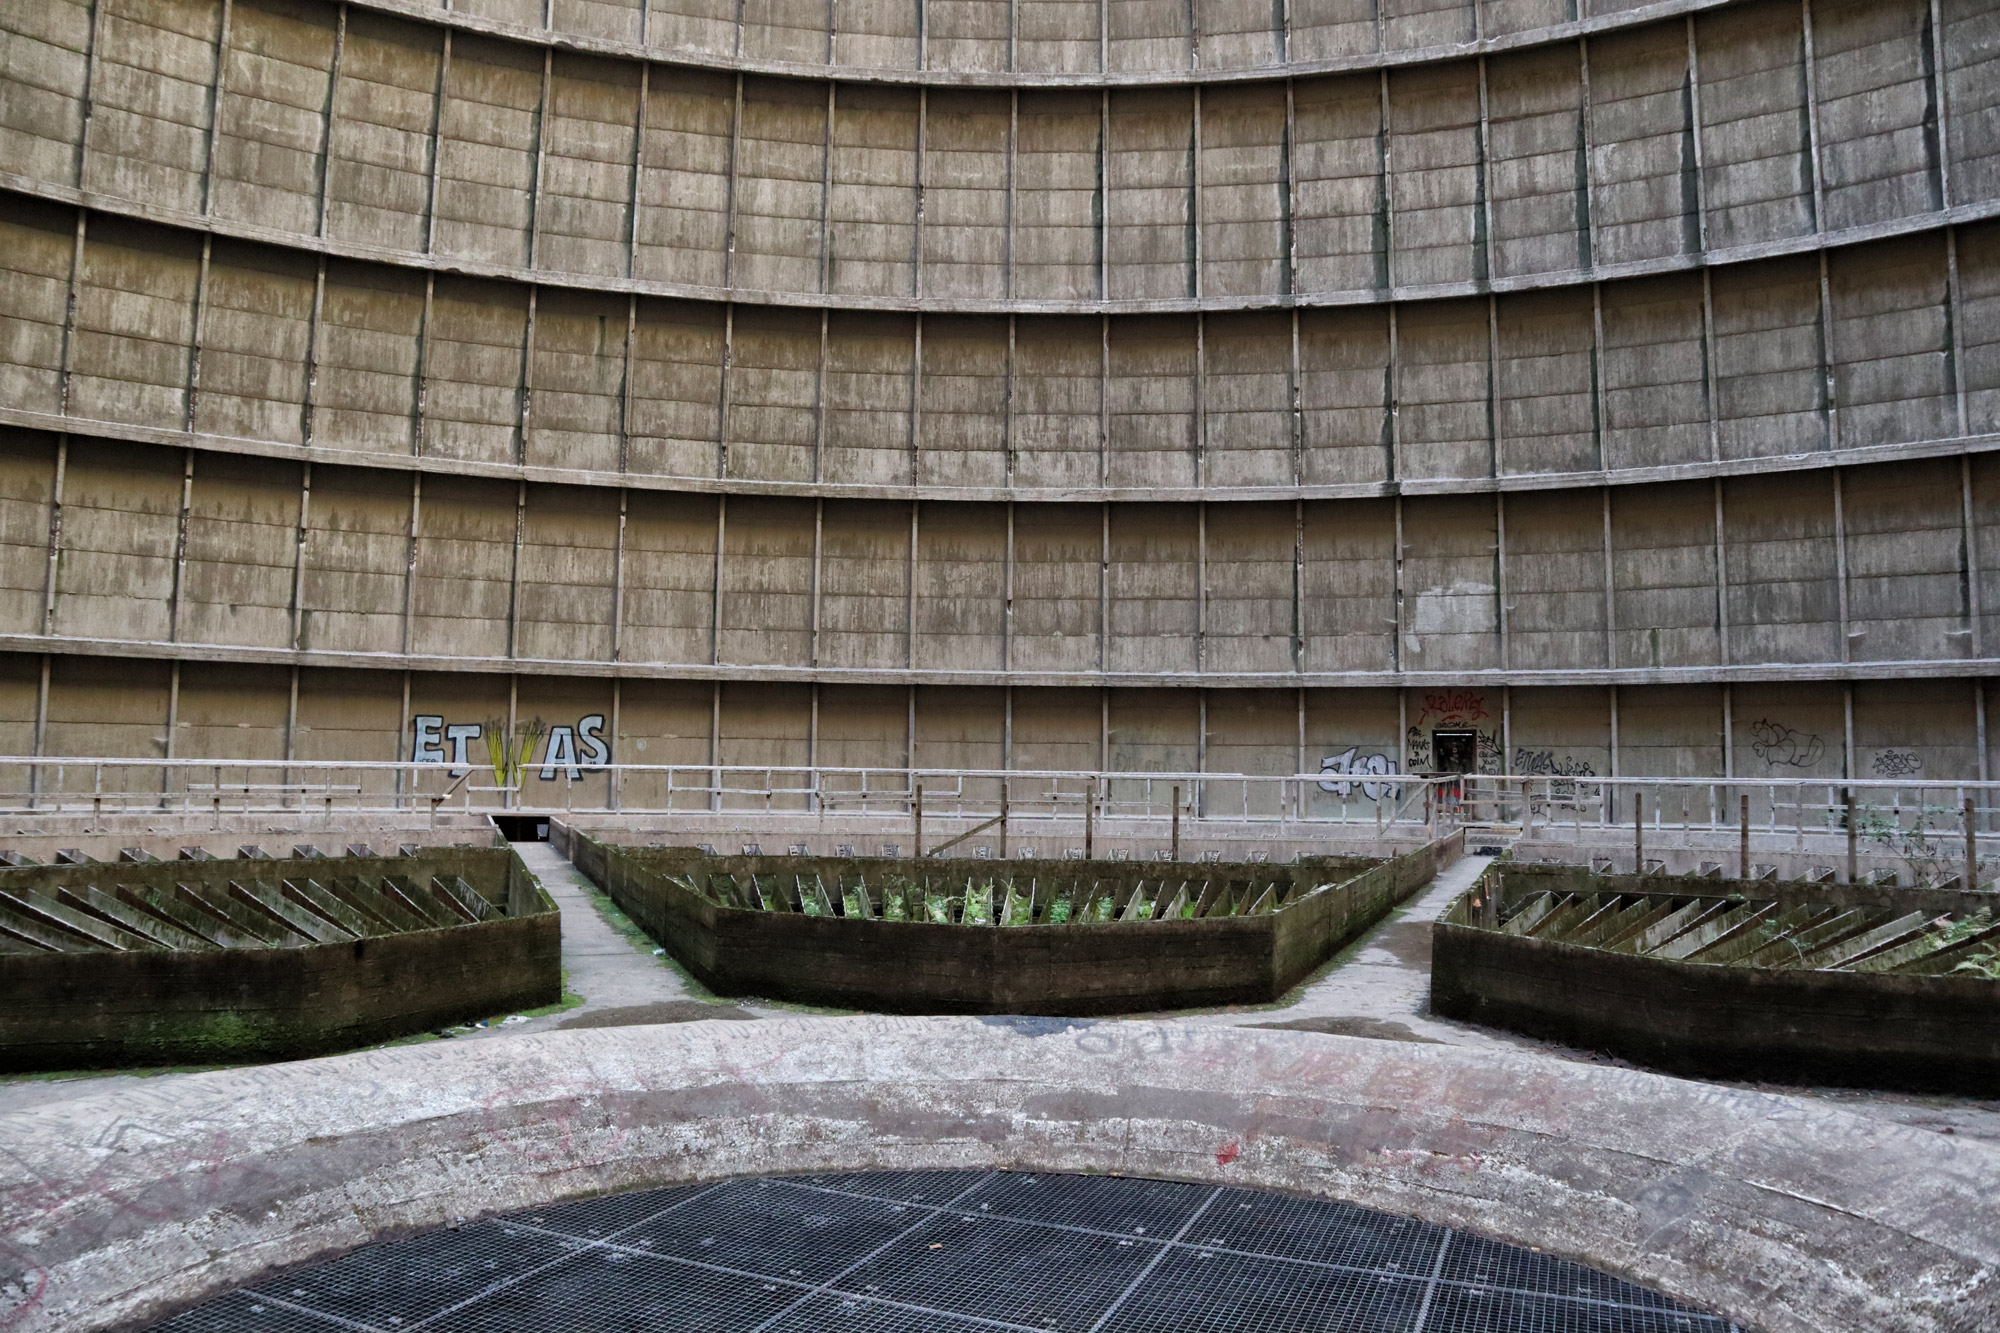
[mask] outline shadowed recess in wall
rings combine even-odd
[[[1128,1178],[974,1172],[898,1172],[749,1180],[612,1195],[379,1245],[230,1294],[155,1327],[152,1333],[306,1333],[310,1330],[547,1331],[589,1328],[894,1333],[1012,1330],[1031,1333],[1272,1333],[1310,1330],[1425,1333],[1740,1333],[1734,1325],[1598,1271],[1458,1231],[1345,1205],[1242,1190]]]

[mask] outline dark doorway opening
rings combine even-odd
[[[545,816],[521,815],[494,815],[492,820],[501,834],[510,842],[545,842],[549,840],[549,818]]]
[[[1466,774],[1476,772],[1477,746],[1477,733],[1473,731],[1448,731],[1440,730],[1433,733],[1433,770],[1440,773]]]

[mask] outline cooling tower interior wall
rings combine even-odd
[[[0,15],[0,754],[395,759],[427,753],[419,719],[598,718],[604,759],[665,763],[1314,771],[1327,761],[1427,768],[1436,728],[1477,730],[1482,768],[1607,774],[1988,777],[1986,616],[2000,609],[2000,12],[1980,1],[1410,4],[979,0],[417,4],[415,0],[49,0]]]

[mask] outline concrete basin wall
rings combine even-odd
[[[442,848],[416,862],[400,857],[238,863],[262,879],[401,874],[461,874],[506,915],[472,923],[295,947],[0,954],[0,1071],[293,1059],[348,1049],[493,1014],[554,1003],[561,998],[561,923],[553,903],[510,850]],[[84,882],[163,883],[193,877],[194,863],[52,868]]]
[[[723,907],[666,879],[644,852],[610,847],[569,831],[573,859],[627,914],[707,985],[721,993],[865,1007],[890,1012],[1098,1014],[1273,1001],[1463,853],[1458,833],[1373,867],[1335,862],[1325,868],[1337,884],[1271,914],[1178,921],[996,927],[809,916]],[[1290,867],[1118,862],[1120,875],[1233,878],[1287,877]],[[1027,875],[1074,876],[1079,862],[962,862]],[[914,862],[858,861],[843,863],[873,871],[908,872]],[[725,869],[739,858],[719,858],[714,864]]]
[[[1595,1050],[1684,1075],[1952,1091],[1983,1097],[2000,1092],[2000,983],[1971,976],[1768,969],[1637,956],[1548,939],[1524,938],[1464,923],[1463,901],[1434,926],[1431,1005],[1435,1013]],[[1509,867],[1504,880],[1507,901],[1543,891],[1723,895],[1842,906],[1890,902],[1914,912],[1967,913],[1992,904],[1992,894],[1740,881],[1687,881],[1660,877],[1594,876],[1576,868]]]

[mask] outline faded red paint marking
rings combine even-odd
[[[1220,1147],[1215,1154],[1215,1160],[1219,1166],[1227,1166],[1236,1160],[1240,1154],[1241,1148],[1239,1141],[1233,1139]]]

